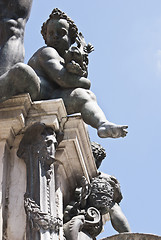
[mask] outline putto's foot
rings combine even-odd
[[[125,125],[117,125],[110,122],[106,122],[102,124],[98,129],[98,136],[101,138],[114,138],[125,137],[127,134],[128,133],[126,129],[129,127],[127,125],[123,126]]]

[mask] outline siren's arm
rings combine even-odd
[[[113,207],[109,210],[112,225],[116,231],[120,233],[127,232],[131,232],[129,224],[127,220],[120,207],[116,202]]]

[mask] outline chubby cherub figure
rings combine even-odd
[[[78,35],[78,31],[77,27],[71,19],[63,12],[56,8],[52,12],[48,20],[43,24],[41,32],[47,46],[40,48],[31,58],[28,63],[35,71],[40,79],[40,93],[38,99],[51,99],[62,98],[66,107],[68,114],[72,114],[80,112],[85,123],[86,123],[97,129],[99,137],[104,138],[110,137],[112,138],[125,137],[127,133],[127,126],[122,126],[114,124],[108,121],[105,116],[103,112],[97,104],[95,95],[89,90],[91,85],[90,81],[87,77],[87,71],[82,72],[79,65],[75,62],[76,68],[71,65],[65,63],[68,58],[68,51],[71,50],[71,45],[76,42],[76,39],[82,35]],[[87,59],[87,55],[93,49],[88,45],[86,49],[87,54],[86,53],[83,60]],[[74,52],[75,55],[75,49]]]

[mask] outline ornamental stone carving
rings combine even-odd
[[[62,224],[61,220],[56,216],[55,211],[55,180],[54,171],[55,153],[58,143],[56,138],[56,134],[53,128],[49,127],[42,123],[38,122],[29,127],[26,131],[20,143],[17,155],[25,161],[27,170],[27,186],[24,203],[25,208],[27,216],[27,240],[31,240],[40,239],[42,234],[46,234],[46,239],[52,239],[52,232],[59,233],[59,228]]]
[[[89,236],[93,239],[101,232],[103,225],[102,216],[108,213],[110,215],[112,226],[113,224],[114,229],[120,233],[125,232],[130,232],[130,228],[126,218],[122,212],[119,204],[122,199],[122,195],[120,189],[120,185],[116,178],[107,174],[101,173],[92,179],[90,184],[88,184],[84,176],[82,179],[80,185],[75,190],[75,197],[73,201],[69,203],[65,209],[64,214],[64,222],[66,222],[64,225],[64,230],[66,238],[71,240],[82,239],[79,235],[80,231]]]

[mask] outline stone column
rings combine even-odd
[[[22,163],[16,160],[13,155],[14,149],[13,147],[16,136],[21,130],[21,129],[25,127],[25,120],[28,111],[31,105],[31,103],[29,95],[25,95],[21,98],[17,97],[13,98],[13,99],[0,104],[0,240],[6,236],[8,231],[13,227],[13,225],[8,227],[9,223],[8,219],[14,215],[10,214],[9,208],[9,204],[13,207],[12,203],[15,202],[16,201],[14,197],[15,187],[17,183],[15,178],[14,183],[11,179],[15,172],[14,163],[16,163],[19,168]],[[13,202],[9,202],[10,195],[12,195],[10,191],[11,187],[13,191],[12,201]],[[22,172],[22,171],[17,172],[17,180]],[[18,206],[17,211],[21,214],[20,208]],[[21,185],[22,188],[24,182],[23,178]],[[18,204],[20,199],[20,198],[16,200]],[[16,189],[19,190],[19,183]],[[17,218],[17,224],[19,222]],[[25,176],[25,171],[24,174]]]
[[[27,216],[27,225],[26,240],[51,240],[58,239],[57,235],[59,235],[59,228],[63,226],[62,219],[59,219],[56,214],[55,191],[55,180],[54,171],[55,153],[57,144],[56,135],[52,127],[49,127],[42,123],[38,122],[31,126],[26,130],[24,135],[20,143],[19,148],[17,153],[19,157],[23,159],[26,163],[27,175],[27,186],[24,200],[25,204],[24,203]]]

